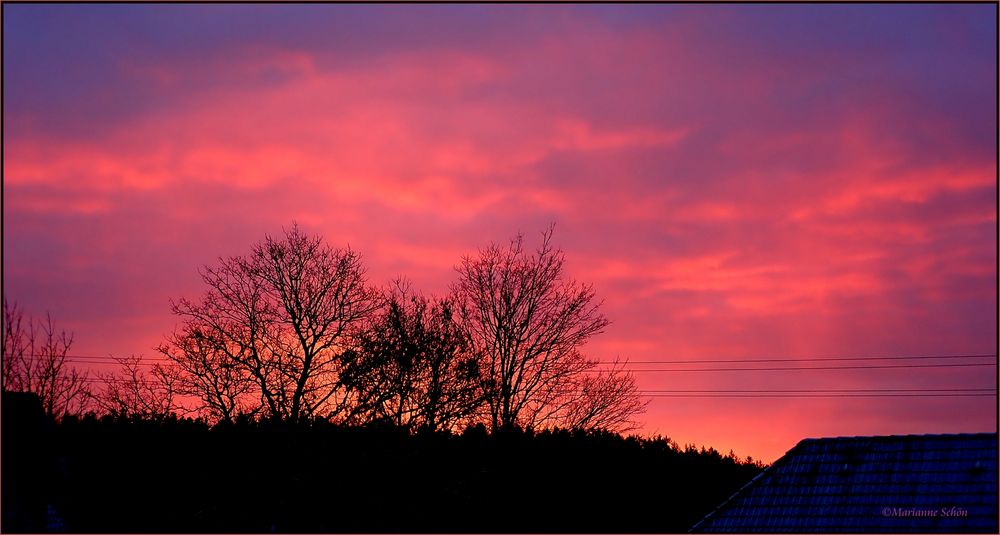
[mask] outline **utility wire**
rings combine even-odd
[[[923,389],[900,389],[886,388],[884,389],[820,389],[780,390],[769,389],[749,390],[732,390],[728,389],[718,390],[643,390],[642,393],[652,394],[655,393],[835,393],[898,392],[902,393],[915,392],[997,392],[997,388],[945,388]]]
[[[676,364],[715,363],[766,363],[799,362],[848,361],[915,360],[924,360],[928,359],[941,360],[986,358],[997,359],[997,354],[950,354],[946,355],[883,356],[838,357],[770,358],[728,359],[696,359],[674,360],[667,359],[649,360],[623,360],[621,364]],[[67,360],[71,359],[78,360],[115,361],[126,357],[91,355],[66,354]],[[164,357],[154,357],[142,356],[142,360],[170,360]],[[613,363],[601,360],[598,364],[611,364]],[[25,355],[30,357],[45,356],[43,355]]]
[[[946,364],[877,365],[835,366],[793,367],[761,367],[719,368],[673,368],[639,369],[624,367],[609,368],[605,367],[597,367],[581,371],[587,373],[598,373],[615,371],[637,373],[660,373],[669,372],[673,373],[694,372],[755,372],[766,371],[770,372],[779,371],[825,371],[848,370],[889,369],[917,369],[940,368],[959,368],[997,366],[997,363],[948,363]],[[154,366],[161,363],[173,361],[167,359],[145,359],[156,362],[141,362],[135,363],[140,366]],[[91,362],[72,360],[66,360],[71,362],[90,364],[114,364],[117,362]]]
[[[832,361],[861,361],[894,360],[945,359],[998,358],[996,354],[971,354],[969,355],[947,355],[891,356],[880,357],[874,356],[852,357],[793,358],[763,358],[741,359],[706,359],[684,360],[634,360],[622,361],[630,364],[677,364],[700,363],[756,363],[779,362],[809,362]]]
[[[641,369],[619,368],[600,368],[583,370],[587,372],[595,372],[620,371],[640,373],[663,372],[722,372],[745,371],[795,371],[818,370],[846,370],[869,369],[890,369],[939,368],[970,367],[996,366],[997,362],[991,363],[964,363],[930,364],[890,365],[872,365],[838,366],[794,367],[759,367],[737,368],[687,368]]]
[[[829,366],[794,366],[683,368],[631,368],[625,365],[607,367],[612,363],[600,362],[597,367],[583,371],[591,373],[614,371],[641,373],[725,372],[793,371],[825,371],[848,370],[958,368],[996,366],[996,361],[983,363],[954,362],[925,364],[868,364]],[[698,362],[809,362],[823,360],[855,361],[859,360],[872,361],[880,360],[925,359],[947,359],[988,358],[992,355],[943,355],[937,356],[887,357],[853,357],[821,359],[761,359],[742,361],[727,359],[711,360],[705,359]],[[71,362],[94,364],[113,364],[121,360],[110,356],[103,360],[99,357],[89,356],[67,356],[66,361]],[[144,366],[151,366],[171,360],[164,357],[156,358],[142,357],[137,364]],[[640,361],[645,363],[658,362],[676,364],[684,361]],[[630,361],[622,364],[632,364]]]
[[[997,393],[928,393],[924,394],[916,393],[865,393],[861,394],[640,394],[644,397],[657,398],[781,398],[883,398],[900,397],[904,398],[949,397],[995,397]]]
[[[938,388],[934,389],[832,389],[770,390],[763,389],[753,390],[641,390],[637,392],[640,396],[654,398],[810,398],[883,397],[991,397],[997,394],[997,388]],[[87,377],[81,380],[92,383],[120,384],[132,382],[132,378]],[[156,381],[152,377],[145,381]],[[580,392],[564,392],[568,394]]]

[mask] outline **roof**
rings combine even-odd
[[[692,528],[692,532],[898,532],[921,533],[962,532],[998,532],[998,453],[996,433],[924,435],[821,438],[803,440]]]

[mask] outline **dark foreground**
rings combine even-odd
[[[150,421],[88,417],[59,423],[13,414],[4,406],[3,431],[3,531],[148,532],[684,532],[760,471],[759,467],[710,451],[678,448],[666,440],[627,438],[603,432],[513,432],[491,435],[478,427],[459,434],[409,434],[390,428],[348,428],[322,423],[291,425],[249,423],[213,428],[192,420]]]

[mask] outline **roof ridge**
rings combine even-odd
[[[889,440],[907,439],[928,438],[947,438],[970,437],[998,437],[998,432],[973,432],[971,433],[939,433],[884,435],[849,435],[830,437],[811,437],[802,439],[795,445],[797,446],[807,442],[830,441],[856,439]]]

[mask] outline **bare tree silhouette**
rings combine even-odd
[[[182,410],[179,401],[179,372],[176,366],[154,363],[149,371],[145,369],[147,364],[141,356],[134,355],[115,359],[119,365],[119,371],[110,373],[98,373],[99,379],[106,384],[103,389],[94,396],[98,406],[103,412],[117,416],[161,420]]]
[[[591,429],[598,428],[623,433],[637,429],[639,424],[634,417],[645,412],[649,401],[643,400],[639,394],[634,375],[626,370],[623,361],[615,360],[609,369],[601,370],[595,374],[584,374],[579,376],[574,393],[562,409],[561,420],[566,427]]]
[[[478,361],[469,353],[465,338],[453,316],[454,304],[452,299],[430,299],[413,293],[408,282],[398,279],[386,294],[382,310],[366,328],[355,335],[354,349],[345,355],[345,368],[342,378],[349,389],[357,392],[358,414],[367,420],[384,419],[404,428],[451,429],[472,414],[480,403]]]
[[[551,245],[552,227],[543,233],[541,246],[533,253],[525,251],[521,235],[505,246],[491,244],[475,258],[464,257],[450,297],[428,298],[417,294],[401,279],[382,294],[368,287],[360,257],[353,251],[332,248],[293,224],[280,239],[269,237],[253,246],[249,255],[224,258],[200,271],[208,289],[200,300],[179,299],[171,309],[182,321],[157,349],[171,364],[155,366],[148,376],[141,373],[139,361],[123,358],[121,374],[103,377],[110,384],[99,399],[101,408],[114,413],[160,415],[182,410],[180,401],[198,400],[191,410],[208,420],[233,422],[239,415],[289,421],[317,417],[345,423],[387,421],[405,429],[452,429],[462,424],[485,422],[494,430],[518,426],[628,430],[635,427],[633,417],[645,410],[633,377],[617,362],[609,369],[597,371],[598,361],[585,358],[578,349],[607,325],[591,287],[563,277],[564,253]]]
[[[177,392],[183,396],[191,396],[201,401],[197,411],[209,421],[220,421],[233,422],[238,415],[256,415],[262,407],[259,402],[259,396],[254,395],[255,383],[247,367],[231,357],[224,345],[226,340],[214,335],[212,326],[199,323],[196,319],[191,319],[167,338],[166,342],[156,349],[176,365],[178,372]]]
[[[465,257],[457,268],[459,279],[453,286],[459,305],[459,315],[472,349],[480,361],[481,383],[488,413],[487,420],[494,430],[511,427],[591,426],[628,427],[628,419],[645,408],[638,398],[633,379],[615,369],[602,376],[586,378],[585,373],[595,368],[598,362],[583,357],[578,350],[590,337],[603,331],[609,322],[600,312],[592,287],[564,277],[564,253],[552,246],[553,226],[542,234],[542,244],[533,254],[525,250],[520,234],[506,245],[494,244],[480,250],[478,257]]]
[[[204,365],[212,364],[216,375],[224,376],[222,366],[239,365],[254,382],[254,394],[259,397],[259,405],[271,418],[292,420],[313,416],[337,417],[353,405],[339,379],[345,335],[350,327],[368,316],[376,307],[375,293],[368,288],[360,256],[353,251],[330,248],[318,237],[308,236],[294,223],[281,239],[269,237],[254,246],[249,255],[220,259],[217,267],[206,267],[201,275],[209,289],[199,303],[183,299],[173,304],[173,312],[185,321],[180,333],[199,333],[206,341],[204,346],[213,352],[211,360],[201,359]],[[189,367],[189,371],[206,375],[205,367]],[[174,339],[171,343],[175,349],[184,346],[183,340]],[[244,395],[242,387],[237,387],[226,394]],[[182,357],[183,353],[168,349],[167,356]]]
[[[37,321],[23,312],[16,304],[9,304],[5,297],[4,302],[3,335],[2,386],[4,391],[19,391],[37,394],[47,415],[60,418],[68,414],[79,414],[87,407],[90,395],[87,373],[68,365],[67,356],[73,342],[73,334],[57,328],[51,315],[46,314],[45,320]]]

